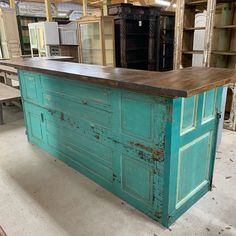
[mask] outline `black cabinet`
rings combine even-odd
[[[156,68],[158,50],[158,44],[155,42],[160,40],[157,38],[159,37],[160,13],[160,8],[156,7],[137,6],[130,4],[115,4],[108,6],[108,14],[115,17],[115,34],[116,56],[116,66],[119,67],[148,70],[155,70]]]

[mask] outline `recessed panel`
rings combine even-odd
[[[39,79],[40,79],[38,74],[32,73],[22,73],[23,79],[24,88],[23,95],[24,99],[28,101],[36,103],[40,103],[40,90],[39,83],[40,85]]]
[[[134,100],[130,95],[129,97],[123,96],[122,101],[121,114],[122,112],[121,121],[122,132],[135,137],[143,139],[147,141],[152,141],[153,137],[153,105],[151,101],[143,100],[137,100],[134,96]]]
[[[210,132],[198,138],[184,146],[180,148],[179,153],[178,167],[177,188],[177,206],[179,206],[193,195],[198,189],[201,185],[205,183],[207,184],[209,179],[209,164],[211,156],[211,134]]]
[[[41,140],[43,139],[41,123],[41,117],[37,115],[30,113],[28,113],[29,122],[30,130],[32,138],[36,139]]]
[[[197,101],[198,97],[197,96],[193,96],[191,97],[182,99],[181,117],[181,131],[180,129],[181,134],[183,134],[189,132],[194,129],[196,124],[197,106]]]
[[[73,81],[65,80],[63,79],[50,76],[43,75],[42,78],[42,87],[45,92],[47,91],[51,91],[63,95],[61,96],[66,96],[75,101],[85,104],[85,103],[91,106],[108,108],[109,107],[111,102],[110,97],[110,89],[107,88],[99,85],[95,86],[94,85],[79,81]],[[60,79],[60,83],[56,82]]]
[[[216,103],[216,96],[217,90],[215,89],[208,91],[204,93],[203,105],[202,120],[203,123],[208,121],[212,119],[214,119],[215,115]]]
[[[123,191],[127,192],[128,194],[142,202],[149,205],[152,204],[153,188],[153,173],[151,167],[145,165],[141,162],[125,155],[123,153],[122,160],[122,187]]]
[[[110,127],[111,125],[111,113],[100,108],[96,108],[87,103],[80,103],[79,101],[72,99],[66,95],[65,95],[58,93],[47,91],[43,93],[43,102],[46,107],[52,110],[55,110],[61,112],[65,117],[65,115],[69,116],[73,120],[83,119],[89,122],[101,125],[105,127]]]

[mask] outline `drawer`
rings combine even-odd
[[[111,100],[110,96],[111,96],[110,88],[103,86],[96,85],[96,86],[93,85],[85,82],[69,80],[46,75],[42,75],[42,82],[41,80],[42,85],[43,93],[46,94],[49,92],[53,92],[59,94],[65,98],[76,101],[79,103],[85,104],[96,108],[102,108],[100,109],[110,110],[111,104]]]
[[[49,110],[54,111],[60,112],[62,117],[62,120],[66,117],[70,119],[72,121],[81,120],[81,119],[86,121],[92,124],[96,124],[100,125],[104,127],[111,127],[112,119],[112,113],[98,107],[94,107],[86,103],[82,103],[79,101],[67,96],[63,96],[63,94],[49,91],[45,91],[43,95],[43,106]]]

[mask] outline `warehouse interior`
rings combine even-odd
[[[0,232],[0,236],[62,235],[89,236],[111,235],[122,236],[138,235],[143,236],[236,235],[236,188],[234,182],[236,175],[236,0],[141,0],[135,1],[99,0],[0,0]]]

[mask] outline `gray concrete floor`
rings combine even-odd
[[[0,224],[8,236],[57,236],[61,235],[92,236],[127,236],[151,236],[172,235],[176,236],[209,235],[236,235],[236,187],[235,183],[236,175],[236,133],[224,130],[221,146],[218,150],[214,178],[214,188],[190,209],[168,229],[164,228],[115,196],[80,174],[38,148],[28,143],[25,134],[22,112],[16,107],[8,107],[5,111],[5,120],[6,124],[0,127]]]

